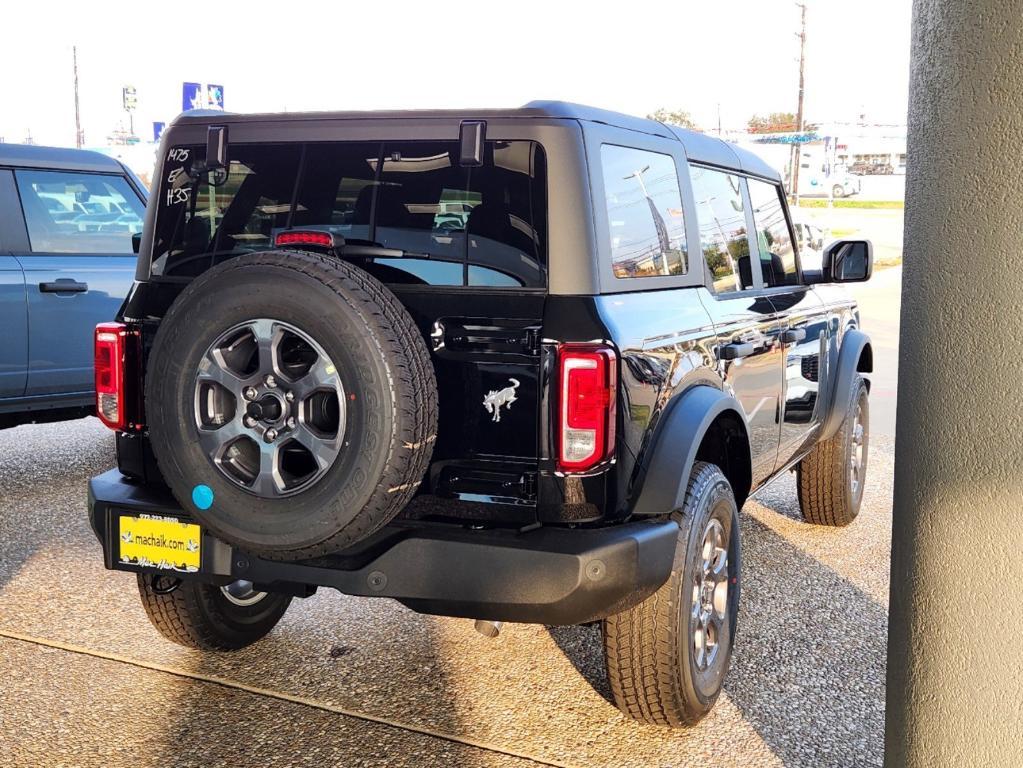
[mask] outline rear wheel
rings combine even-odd
[[[841,198],[845,197],[845,192],[844,188],[840,185],[833,185],[832,196],[836,198]]]
[[[858,375],[846,408],[844,421],[836,434],[828,440],[818,443],[797,466],[797,487],[800,507],[805,521],[816,525],[847,526],[857,517],[861,505],[867,465],[869,442],[869,400],[866,382]]]
[[[693,725],[709,712],[720,693],[730,660],[738,612],[740,551],[738,512],[730,484],[717,466],[698,461],[692,470],[683,508],[672,516],[680,526],[674,566],[669,580],[651,597],[625,612],[609,617],[602,624],[607,673],[614,701],[624,713],[641,722],[671,726]]]
[[[248,581],[237,581],[223,587],[150,574],[139,574],[137,578],[142,605],[151,623],[166,638],[185,647],[203,650],[236,650],[256,642],[272,630],[283,616],[291,601],[290,596],[258,591]]]

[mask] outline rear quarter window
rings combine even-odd
[[[601,147],[602,172],[608,220],[612,268],[616,278],[635,278],[670,275],[685,275],[688,271],[687,252],[683,208],[677,172],[673,158],[669,155],[604,143]]]

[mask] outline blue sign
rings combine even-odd
[[[165,122],[153,122],[153,142],[159,142],[162,136],[163,131],[165,130],[166,124]]]
[[[223,85],[207,84],[207,104],[209,108],[213,109],[224,110],[224,90]]]
[[[201,83],[183,83],[182,107],[183,111],[194,109],[202,109],[206,108],[206,102],[204,90]]]

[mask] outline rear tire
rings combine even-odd
[[[710,711],[720,693],[728,667],[736,628],[739,594],[740,546],[738,512],[731,486],[718,467],[700,461],[693,466],[683,508],[671,516],[680,525],[674,565],[670,578],[658,591],[637,606],[602,621],[606,670],[614,701],[622,712],[641,722],[672,727],[694,725]],[[708,541],[722,545],[708,552]],[[710,579],[706,571],[708,560],[711,568]]]
[[[333,553],[362,540],[393,519],[414,495],[428,466],[437,430],[437,390],[432,362],[419,328],[394,294],[366,272],[335,258],[298,251],[267,251],[232,258],[204,272],[184,289],[161,322],[147,363],[146,398],[152,446],[162,475],[184,509],[219,538],[268,559],[297,560]],[[323,417],[322,430],[311,425]]]
[[[150,574],[138,574],[138,584],[142,605],[151,623],[165,638],[185,647],[201,650],[231,651],[240,649],[258,641],[271,631],[284,615],[292,599],[289,595],[248,591],[228,595],[222,587],[191,581],[182,581],[175,587],[173,578]]]
[[[869,406],[868,391],[864,379],[858,375],[852,390],[842,425],[833,437],[819,443],[797,464],[797,483],[799,504],[804,518],[810,524],[838,527],[847,526],[857,517],[861,505],[867,464],[869,443]]]

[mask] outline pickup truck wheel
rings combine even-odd
[[[862,502],[869,443],[869,398],[865,381],[857,375],[857,382],[853,387],[843,423],[833,437],[816,445],[797,465],[797,483],[799,504],[805,521],[816,525],[847,526],[857,517]]]
[[[238,581],[223,587],[191,581],[179,581],[171,577],[138,573],[138,586],[143,607],[152,625],[167,639],[187,647],[202,650],[236,650],[254,643],[270,632],[283,616],[291,601],[291,596],[256,591],[249,582]]]
[[[146,400],[151,442],[161,472],[181,506],[219,538],[268,559],[295,560],[330,554],[362,540],[396,516],[414,494],[428,466],[437,429],[437,391],[433,368],[422,334],[395,295],[366,272],[336,258],[299,251],[269,251],[232,258],[202,273],[181,292],[160,324],[148,362]]]
[[[658,591],[637,606],[602,621],[606,669],[614,702],[625,714],[644,723],[671,726],[693,725],[709,712],[720,693],[729,664],[736,627],[739,598],[740,543],[738,513],[731,485],[717,466],[698,461],[692,470],[683,508],[671,516],[680,526],[672,576]]]

